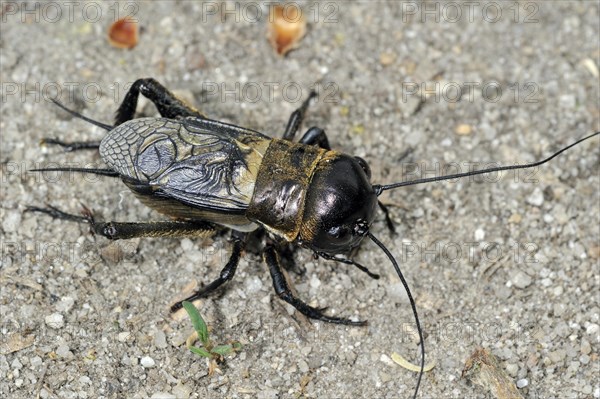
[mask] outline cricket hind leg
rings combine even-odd
[[[112,240],[128,239],[142,237],[199,237],[204,238],[210,236],[217,230],[216,226],[210,223],[198,221],[168,221],[146,222],[107,222],[95,220],[90,210],[84,207],[82,215],[70,214],[52,206],[43,207],[27,206],[24,212],[34,212],[46,214],[55,219],[57,219],[89,224],[92,232]]]
[[[153,78],[137,79],[126,94],[116,113],[115,122],[116,126],[133,119],[140,93],[150,100],[156,107],[161,115],[166,118],[172,118],[170,119],[192,116],[200,118],[206,117],[199,111],[178,98],[161,84]]]

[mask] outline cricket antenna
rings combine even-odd
[[[52,102],[60,108],[72,115],[85,121],[108,131],[112,130],[115,126],[108,125],[101,122],[96,121],[68,108],[61,103],[54,99],[51,99]]]
[[[477,175],[507,170],[524,169],[539,166],[551,160],[567,150],[575,146],[584,141],[594,137],[600,135],[600,131],[580,139],[573,143],[565,147],[543,160],[528,164],[494,167],[481,170],[442,176],[420,179],[385,185],[373,185],[373,188],[378,197],[383,191],[400,187],[438,181],[448,180],[453,179]]]
[[[415,320],[419,337],[421,350],[421,356],[420,369],[417,382],[413,396],[413,399],[416,399],[424,370],[425,358],[424,339],[422,330],[417,312],[415,300],[413,298],[411,292],[396,260],[387,248],[376,238],[369,232],[367,232],[368,237],[379,247],[382,249],[393,265],[406,291],[412,310]]]
[[[119,177],[120,174],[111,169],[89,168],[62,167],[56,167],[52,168],[44,168],[30,169],[29,172],[64,172],[83,173],[94,174],[103,176],[114,177]]]

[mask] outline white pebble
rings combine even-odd
[[[166,337],[165,333],[161,330],[156,330],[154,333],[154,343],[158,348],[163,349],[167,347]]]
[[[482,229],[480,228],[476,230],[474,235],[475,241],[482,241],[485,237],[485,231]]]
[[[302,373],[306,373],[310,370],[307,362],[301,359],[300,361],[299,359],[298,365],[299,369]]]
[[[263,289],[263,284],[260,278],[256,276],[252,276],[251,278],[247,279],[246,284],[246,292],[249,293],[254,293],[259,291]]]
[[[386,292],[392,301],[396,303],[404,303],[408,301],[406,291],[403,285],[399,281],[399,283],[386,284]]]
[[[544,196],[542,191],[540,188],[536,188],[530,196],[528,197],[526,201],[530,204],[534,206],[539,207],[543,204],[544,200]]]
[[[382,354],[379,360],[389,366],[394,366],[395,364],[393,360],[385,354]]]
[[[68,345],[64,344],[60,345],[59,345],[56,350],[56,353],[58,356],[63,358],[70,357],[72,354],[70,350]]]
[[[54,313],[50,315],[45,317],[45,322],[50,328],[59,329],[63,327],[64,325],[64,316],[58,313]]]
[[[56,310],[60,312],[66,312],[70,311],[72,307],[73,307],[75,302],[74,298],[67,296],[61,298],[60,302],[58,302],[56,306]]]
[[[542,286],[546,287],[550,287],[553,283],[552,279],[548,278],[545,278],[541,280],[541,282]]]
[[[516,376],[518,372],[518,365],[513,363],[509,364],[507,364],[506,367],[507,373],[511,376]]]
[[[521,271],[517,271],[513,277],[511,282],[515,285],[514,286],[520,289],[523,289],[529,286],[532,282],[532,278],[528,275],[525,273]]]
[[[152,358],[148,356],[145,356],[141,358],[140,363],[144,368],[152,368],[156,366],[155,362]]]
[[[93,382],[92,381],[87,375],[84,375],[79,378],[79,383],[81,384],[85,384],[89,385]]]
[[[423,209],[421,208],[417,208],[413,210],[412,215],[415,218],[419,218],[423,217],[425,213]]]
[[[23,366],[19,359],[17,358],[15,358],[11,364],[11,368],[16,369],[21,369]]]
[[[590,335],[597,334],[600,329],[600,326],[597,324],[593,323],[589,325],[588,325],[586,329],[586,333]]]
[[[172,393],[179,399],[187,399],[190,395],[192,391],[192,388],[179,382],[174,388],[173,386]]]
[[[321,282],[316,275],[317,274],[313,274],[311,277],[310,282],[310,287],[314,289],[320,288]]]
[[[517,388],[521,389],[528,386],[528,380],[526,379],[521,379],[516,382],[516,384]]]
[[[117,336],[118,341],[121,342],[126,342],[129,337],[130,337],[131,333],[126,331],[124,332],[120,332]]]
[[[185,251],[189,251],[194,249],[194,242],[188,238],[183,238],[180,242],[180,244],[181,248]]]
[[[9,233],[16,232],[19,228],[21,224],[21,212],[17,210],[11,210],[7,211],[2,222],[2,227],[5,232]]]
[[[30,361],[31,367],[35,369],[43,364],[41,357],[37,356],[35,356],[30,359]]]
[[[567,109],[573,109],[576,105],[576,98],[574,95],[570,94],[566,94],[559,97],[559,102],[561,106]]]

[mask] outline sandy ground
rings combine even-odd
[[[333,148],[365,158],[372,166],[374,183],[392,182],[498,164],[533,161],[599,128],[598,62],[599,58],[598,3],[589,1],[436,3],[384,2],[301,2],[309,24],[307,37],[285,59],[276,55],[265,39],[267,3],[167,2],[60,2],[2,2],[0,50],[2,91],[1,114],[1,311],[0,396],[15,398],[172,398],[324,398],[410,398],[417,374],[389,362],[394,350],[415,362],[419,361],[414,322],[405,294],[383,252],[366,241],[355,258],[383,276],[377,281],[350,267],[312,258],[307,251],[297,251],[293,261],[306,269],[304,274],[289,273],[300,297],[335,314],[370,320],[367,328],[347,327],[308,321],[276,297],[261,257],[248,250],[235,278],[227,287],[199,304],[217,341],[240,340],[245,348],[222,366],[222,374],[207,376],[206,362],[179,345],[192,328],[187,320],[172,320],[167,308],[191,282],[207,282],[217,275],[230,250],[227,235],[208,240],[174,239],[138,239],[116,243],[91,235],[87,227],[22,212],[25,205],[53,204],[73,213],[90,206],[99,218],[124,221],[155,220],[161,217],[141,205],[118,180],[67,174],[35,174],[27,171],[38,166],[101,166],[96,152],[64,153],[59,148],[39,148],[43,136],[85,141],[101,139],[104,131],[67,115],[47,101],[58,92],[60,100],[91,117],[109,124],[128,83],[150,75],[198,105],[208,116],[280,136],[289,115],[313,87],[320,92],[302,129],[315,125],[326,128]],[[497,357],[502,370],[526,398],[598,398],[599,286],[599,207],[598,138],[581,145],[536,171],[401,188],[381,196],[390,206],[398,233],[390,236],[380,216],[371,230],[397,257],[415,296],[424,328],[427,359],[438,364],[424,376],[419,398],[493,397],[460,375],[467,359],[481,345]],[[139,45],[130,51],[110,47],[105,34],[111,22],[131,12],[142,26]],[[144,115],[157,115],[148,103],[139,108]]]

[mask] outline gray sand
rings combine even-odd
[[[217,294],[200,302],[216,341],[241,340],[245,348],[221,366],[223,373],[208,377],[206,362],[179,345],[192,330],[188,320],[172,320],[167,308],[193,280],[206,283],[217,275],[230,250],[226,235],[206,240],[178,239],[137,239],[116,243],[91,235],[87,227],[22,212],[25,206],[49,204],[77,213],[83,204],[94,209],[98,218],[123,221],[154,220],[162,217],[141,205],[118,180],[77,175],[29,173],[35,166],[102,166],[95,152],[67,153],[37,146],[42,137],[98,141],[105,132],[66,114],[48,101],[59,89],[61,101],[89,116],[109,124],[129,82],[150,75],[192,101],[211,117],[280,136],[289,115],[314,86],[320,93],[301,129],[323,126],[334,148],[366,159],[372,167],[374,183],[393,182],[493,165],[531,162],[599,128],[599,10],[597,2],[428,3],[429,15],[419,2],[302,3],[309,22],[307,37],[285,58],[278,57],[265,39],[266,3],[225,4],[212,2],[56,3],[2,2],[1,51],[2,110],[1,285],[2,351],[0,355],[1,396],[15,398],[146,398],[411,397],[417,375],[390,362],[394,350],[414,362],[419,360],[413,317],[403,289],[383,252],[366,241],[355,258],[383,277],[377,281],[349,266],[313,259],[309,251],[296,251],[294,262],[307,270],[304,274],[288,273],[300,297],[335,314],[370,320],[366,329],[308,321],[275,296],[267,269],[254,251],[245,254],[235,279]],[[460,377],[466,360],[480,345],[489,349],[525,398],[599,398],[599,283],[599,211],[598,138],[581,145],[535,171],[401,188],[380,197],[389,205],[398,233],[390,236],[380,215],[371,230],[396,256],[415,296],[426,337],[427,358],[438,364],[423,377],[420,397],[485,397],[485,390]],[[138,46],[130,51],[111,48],[105,34],[117,11],[120,17],[133,10],[143,29]],[[416,91],[423,83],[431,93],[424,103]],[[148,116],[157,114],[146,101],[138,110]]]

